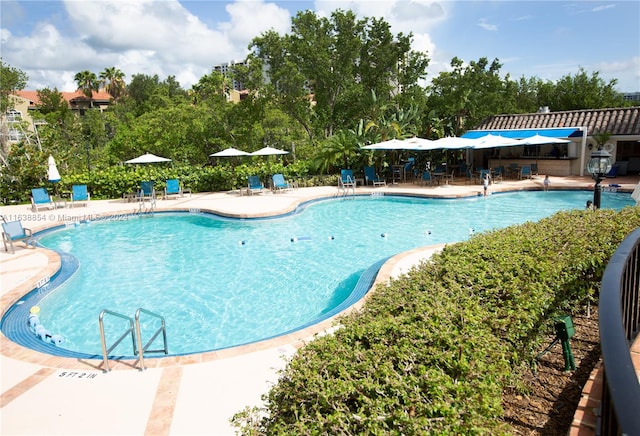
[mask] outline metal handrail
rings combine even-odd
[[[140,354],[139,358],[140,364],[142,370],[146,369],[144,365],[144,352],[150,352],[155,353],[160,352],[164,352],[164,354],[168,354],[168,347],[166,331],[166,326],[164,317],[143,308],[139,308],[135,314],[135,325],[138,343],[140,350]],[[159,329],[154,333],[149,341],[143,346],[140,324],[140,318],[141,312],[160,319],[161,325]],[[153,350],[148,350],[148,347],[153,343],[161,332],[163,336],[163,349]]]
[[[604,372],[604,383],[600,411],[600,435],[617,435],[621,434],[636,435],[640,434],[640,415],[637,408],[640,403],[640,383],[635,372],[630,352],[630,347],[640,328],[640,227],[625,238],[613,255],[607,266],[602,280],[599,307],[599,318],[600,338]]]
[[[110,310],[105,309],[100,312],[99,321],[101,340],[103,357],[104,367],[104,372],[109,372],[110,370],[108,362],[108,354],[120,344],[128,334],[131,334],[132,345],[134,354],[137,354],[135,337],[134,334],[134,322],[132,318]],[[129,321],[130,325],[129,329],[117,339],[111,347],[107,349],[104,326],[104,315],[107,314],[121,318]]]

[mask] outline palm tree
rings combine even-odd
[[[123,72],[115,67],[108,67],[103,70],[100,74],[100,84],[104,86],[105,90],[112,96],[115,102],[124,95],[125,89],[125,84],[123,79],[125,75]]]
[[[78,90],[81,90],[85,96],[89,97],[89,106],[92,107],[93,103],[92,96],[93,98],[93,91],[99,91],[99,82],[95,73],[86,70],[78,73],[74,76],[74,80],[78,83]]]

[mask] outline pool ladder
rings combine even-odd
[[[104,367],[103,372],[109,372],[108,354],[116,348],[126,337],[130,335],[133,349],[133,355],[139,355],[140,370],[145,370],[144,361],[144,353],[156,353],[163,352],[168,355],[168,348],[166,330],[166,326],[164,317],[143,308],[139,308],[136,312],[134,318],[106,309],[102,310],[99,316],[99,321]],[[111,347],[107,348],[104,325],[104,315],[111,315],[129,321],[129,328],[115,341]],[[147,343],[143,346],[140,325],[140,315],[143,313],[158,318],[161,322],[160,328],[155,332]],[[163,349],[153,350],[148,349],[161,332],[163,336]]]

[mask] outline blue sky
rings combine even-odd
[[[124,0],[21,1],[0,0],[0,52],[4,62],[26,72],[30,79],[26,89],[57,88],[62,91],[72,91],[77,87],[72,78],[78,71],[91,70],[97,74],[105,68],[115,66],[124,72],[126,82],[135,74],[157,74],[162,80],[172,74],[187,89],[217,64],[245,58],[250,40],[271,28],[282,34],[290,30],[291,19],[299,10],[311,9],[321,16],[327,16],[337,8],[354,10],[360,17],[382,17],[390,24],[393,33],[414,33],[414,49],[427,52],[430,58],[429,78],[449,69],[451,58],[456,56],[466,62],[486,57],[490,60],[498,58],[503,65],[501,72],[514,78],[531,77],[554,81],[568,74],[575,75],[581,66],[590,74],[596,70],[604,80],[618,79],[617,90],[624,92],[640,91],[640,2],[634,0],[614,1],[428,1],[424,0],[312,1],[282,1],[252,0],[230,1]]]

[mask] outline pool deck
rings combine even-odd
[[[55,357],[23,348],[0,334],[0,435],[142,435],[235,435],[235,430],[228,419],[246,407],[263,405],[261,397],[278,378],[278,372],[298,349],[317,335],[325,334],[335,328],[335,319],[331,319],[292,334],[270,340],[214,352],[178,357],[144,359],[146,370],[140,370],[136,361],[109,362],[111,372],[104,372],[102,360],[85,360]],[[285,193],[241,196],[236,192],[194,194],[188,197],[156,201],[156,211],[197,209],[234,217],[266,216],[291,212],[302,202],[317,198],[338,196],[337,187],[299,188]],[[42,248],[26,248],[19,242],[13,255],[0,249],[0,293],[2,314],[42,279],[55,273],[60,263],[58,255]],[[138,204],[115,200],[92,200],[86,207],[64,208],[33,213],[29,205],[0,207],[0,213],[8,220],[20,219],[25,227],[36,231],[67,222],[137,212]],[[482,194],[482,186],[458,184],[428,187],[404,183],[379,188],[357,187],[357,194],[377,193],[416,195],[435,197],[459,197]],[[442,246],[420,248],[395,256],[382,267],[374,285],[387,283],[390,279],[404,273]],[[550,189],[591,189],[594,181],[589,177],[551,177]],[[492,185],[489,192],[542,188],[543,176],[530,180],[506,181]],[[602,185],[619,184],[625,191],[633,191],[640,179],[636,176],[604,180]],[[358,309],[361,301],[348,310]]]

